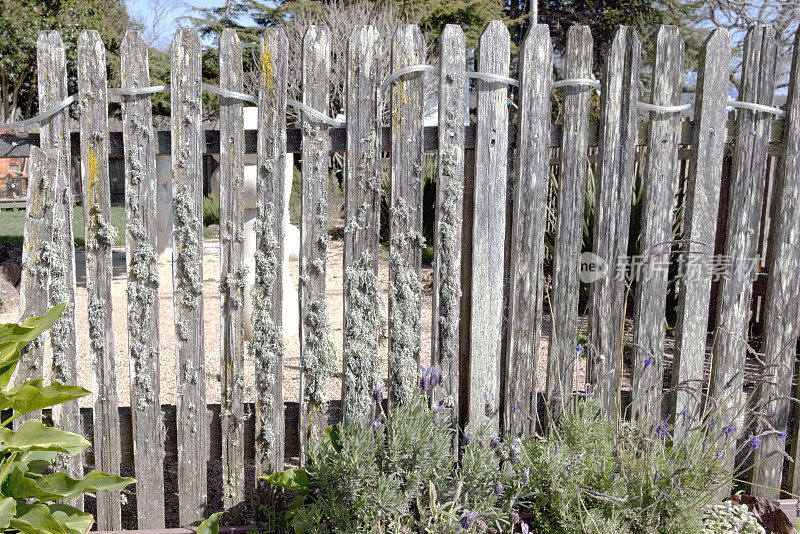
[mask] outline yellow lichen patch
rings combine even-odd
[[[273,59],[269,48],[266,44],[262,52],[260,67],[261,77],[267,89],[271,88],[274,82]]]
[[[99,167],[98,158],[94,147],[90,141],[88,149],[87,162],[87,170],[86,168],[87,178],[88,196],[90,204],[96,204],[97,198],[98,175]]]

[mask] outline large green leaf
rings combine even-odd
[[[94,518],[91,514],[82,512],[71,506],[59,503],[53,503],[47,505],[53,517],[59,524],[66,533],[71,534],[86,534],[91,528],[94,522]]]
[[[11,408],[16,416],[22,415],[83,397],[92,393],[83,387],[65,385],[57,382],[45,386],[42,379],[28,381],[5,392],[0,391],[0,410]]]
[[[64,529],[60,523],[53,517],[48,506],[41,504],[27,504],[23,502],[17,502],[17,517],[11,519],[9,526],[23,534],[72,534]]]
[[[39,475],[27,475],[17,467],[10,471],[6,478],[2,483],[2,494],[17,499],[35,499],[41,502],[51,501],[65,498],[65,496],[55,493],[51,493],[37,485]]]
[[[65,453],[71,455],[78,454],[90,445],[86,439],[79,435],[47,426],[36,420],[29,420],[22,423],[16,432],[8,428],[0,428],[0,452],[25,451],[49,451]]]
[[[7,388],[20,356],[21,349],[51,327],[61,316],[66,306],[66,302],[54,307],[41,317],[28,318],[21,324],[0,324],[0,388]]]
[[[218,534],[219,528],[219,523],[224,513],[225,512],[218,512],[213,514],[199,525],[196,532],[198,534]]]
[[[12,465],[17,467],[22,471],[27,473],[40,474],[50,467],[58,456],[58,452],[46,451],[29,451],[21,454],[17,460]]]
[[[136,481],[132,478],[126,478],[93,470],[81,480],[75,480],[63,473],[59,473],[43,476],[35,483],[40,490],[59,496],[55,498],[73,499],[86,492],[119,491]],[[49,498],[46,500],[54,500]]]
[[[262,476],[261,478],[271,484],[291,491],[302,492],[307,489],[309,478],[307,471],[300,469],[289,469],[285,471]]]
[[[8,528],[11,519],[15,516],[16,512],[16,502],[14,498],[10,497],[6,497],[0,501],[0,529],[4,529]]]

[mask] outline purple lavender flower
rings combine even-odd
[[[423,392],[430,392],[435,386],[439,385],[442,377],[442,372],[435,367],[431,366],[432,367],[420,367],[420,386]]]
[[[512,442],[510,446],[509,456],[509,460],[512,464],[516,464],[520,461],[519,456],[522,450],[522,444],[521,439],[517,436]]]
[[[490,439],[490,441],[489,445],[491,449],[497,450],[500,444],[500,438],[497,434],[493,434]]]
[[[512,525],[517,523],[520,521],[520,517],[518,513],[516,511],[512,511],[509,516],[509,520]]]
[[[441,401],[437,401],[433,406],[432,410],[434,414],[437,414],[442,412],[445,408],[445,404]]]
[[[380,404],[383,400],[384,397],[383,394],[385,386],[382,382],[376,382],[373,388],[373,396],[376,402]]]
[[[688,409],[684,407],[680,413],[681,416],[686,417],[688,414]]]
[[[787,436],[786,432],[780,432],[778,435],[778,439],[780,440],[784,440],[784,442],[787,438]]]
[[[726,435],[730,435],[735,429],[735,425],[732,424],[725,428],[725,433]]]
[[[461,528],[465,530],[470,529],[473,525],[475,521],[477,513],[470,511],[466,511],[462,517],[460,521]]]
[[[472,442],[473,436],[471,429],[467,429],[464,433],[463,440],[464,445],[467,446]]]
[[[584,345],[579,343],[576,347],[576,352],[579,356],[580,355],[584,352]]]
[[[502,496],[505,490],[504,486],[501,482],[497,481],[494,487],[495,494],[498,496]]]
[[[383,423],[383,421],[382,416],[378,416],[372,423],[372,428],[377,431],[378,430],[382,427]]]
[[[655,364],[655,359],[652,357],[648,357],[648,358],[644,360],[643,370],[650,366]]]
[[[528,524],[524,522],[522,522],[521,525],[521,533],[524,534],[529,534],[530,531],[529,528]]]
[[[759,437],[752,437],[750,441],[750,447],[752,450],[756,450],[760,447],[761,443],[761,441]]]

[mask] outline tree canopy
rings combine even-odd
[[[77,40],[81,30],[94,29],[99,32],[107,48],[107,59],[110,79],[118,79],[119,65],[119,47],[130,20],[123,0],[1,0],[0,5],[0,94],[0,122],[13,122],[21,116],[28,117],[37,112],[38,108],[36,57],[36,43],[39,32],[45,30],[58,30],[64,42],[66,54],[69,93],[76,93],[76,70]]]

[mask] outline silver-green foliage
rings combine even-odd
[[[449,414],[438,405],[431,409],[429,397],[417,394],[410,401],[373,420],[352,418],[326,430],[323,439],[309,450],[309,460],[305,469],[294,469],[265,477],[270,483],[299,493],[288,513],[296,533],[355,532],[492,532],[507,531],[524,492],[524,477],[521,464],[502,460],[512,446],[482,432],[465,434],[462,466],[457,465],[452,447],[454,430]]]
[[[113,491],[120,490],[133,483],[133,479],[92,471],[81,480],[75,480],[63,473],[48,473],[59,454],[78,455],[91,444],[82,436],[54,428],[34,419],[24,421],[14,432],[10,424],[22,415],[77,399],[91,393],[82,387],[66,385],[56,382],[46,386],[42,380],[31,380],[10,388],[9,384],[20,359],[22,349],[48,329],[59,319],[66,305],[61,303],[42,317],[26,319],[22,324],[0,324],[0,411],[11,410],[11,415],[0,422],[0,528],[7,532],[24,532],[30,534],[82,534],[89,530],[93,522],[92,516],[68,505],[55,502],[75,498],[86,492]]]
[[[765,534],[765,530],[758,522],[755,516],[749,511],[748,506],[743,504],[735,505],[729,501],[717,504],[705,511],[704,516],[704,524],[701,534]]]

